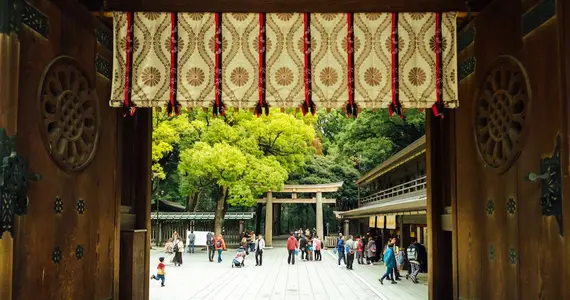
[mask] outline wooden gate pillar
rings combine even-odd
[[[318,237],[322,239],[324,238],[323,223],[323,209],[322,192],[317,192],[316,197],[316,228]]]
[[[244,220],[239,220],[238,230],[240,234],[243,234],[245,230],[245,227]]]
[[[22,2],[17,0],[0,0],[0,128],[4,129],[8,136],[15,136],[17,132],[18,101],[20,48],[19,36]],[[14,244],[14,240],[10,232],[0,232],[0,279],[0,299],[12,299],[13,264]],[[3,202],[8,200],[0,198],[0,205],[6,207]],[[15,221],[13,219],[9,221],[14,225]],[[12,218],[16,217],[12,213]]]
[[[348,220],[343,220],[343,235],[347,238],[350,233],[350,220],[346,219]]]
[[[272,245],[272,241],[273,213],[273,205],[272,192],[268,192],[267,195],[266,209],[265,216],[265,237],[266,245],[269,247],[273,246]]]

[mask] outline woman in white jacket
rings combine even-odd
[[[263,253],[265,246],[265,242],[262,235],[260,234],[255,242],[255,250],[256,266],[261,266],[262,264],[262,259]]]

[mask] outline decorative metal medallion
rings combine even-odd
[[[84,250],[83,246],[79,245],[76,248],[75,255],[78,260],[82,258],[84,254]]]
[[[489,250],[488,255],[489,253],[489,259],[492,261],[496,260],[495,259],[496,254],[495,249],[495,248],[492,244],[490,247],[489,245]]]
[[[509,259],[512,265],[516,265],[518,261],[518,256],[516,250],[517,249],[511,248],[509,250]]]
[[[487,214],[490,215],[494,213],[495,206],[493,201],[491,198],[489,201],[488,199],[487,206]]]
[[[515,213],[516,209],[516,202],[513,197],[512,197],[508,199],[506,204],[507,212],[511,215],[513,215]]]
[[[56,213],[57,214],[61,214],[61,213],[63,209],[63,203],[62,199],[58,196],[59,197],[56,197],[54,204],[54,210]]]
[[[523,145],[523,138],[528,127],[526,123],[530,113],[530,87],[524,67],[515,58],[508,56],[501,56],[496,61],[478,90],[476,98],[475,117],[475,135],[478,151],[485,165],[501,173],[507,170],[517,160]]]
[[[0,127],[0,222],[0,239],[6,230],[13,236],[13,231],[15,215],[25,215],[29,200],[27,196],[28,190],[28,180],[41,180],[41,176],[37,174],[32,174],[28,172],[28,165],[27,161],[16,153],[16,145],[15,136],[8,137],[4,129]]]
[[[52,253],[52,261],[57,264],[60,262],[62,253],[59,247],[55,247]]]
[[[77,205],[77,210],[79,214],[83,214],[85,211],[85,201],[83,199],[79,199]]]
[[[41,84],[38,95],[40,110],[40,129],[43,134],[44,143],[54,161],[58,166],[67,171],[77,171],[86,167],[93,158],[97,145],[99,132],[98,105],[97,93],[92,82],[87,77],[85,72],[76,59],[66,56],[62,56],[53,60],[46,68],[42,77]]]
[[[527,180],[534,182],[540,179],[541,185],[541,198],[540,202],[543,216],[554,216],[558,222],[560,235],[564,236],[563,224],[562,189],[562,172],[560,154],[560,134],[556,138],[556,144],[553,155],[551,157],[547,157],[541,160],[540,166],[541,176],[531,172],[527,177]]]

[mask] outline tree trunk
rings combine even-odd
[[[225,215],[225,204],[227,197],[228,192],[228,188],[226,187],[221,187],[221,191],[218,198],[215,213],[215,223],[214,225],[215,229],[214,231],[216,235],[221,234],[222,232],[223,223]]]
[[[186,200],[186,211],[189,212],[194,212],[198,203],[199,192],[197,192],[189,195]]]
[[[262,215],[262,211],[263,205],[264,204],[258,203],[256,209],[256,228],[255,230],[256,234],[262,234],[261,229]]]

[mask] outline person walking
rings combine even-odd
[[[319,240],[318,236],[314,236],[316,237],[313,240],[313,246],[315,250],[315,261],[319,261],[322,259],[321,252],[321,248],[322,244],[320,238]]]
[[[347,240],[345,244],[345,251],[347,259],[346,266],[347,269],[352,270],[353,268],[353,264],[355,252],[355,243],[352,236],[349,235]]]
[[[389,277],[392,273],[396,263],[395,258],[395,256],[393,250],[393,245],[389,244],[384,254],[384,262],[386,267],[386,271],[384,275],[379,279],[380,282],[383,286],[383,282],[387,277],[390,281],[391,280],[392,285],[397,283],[394,279]]]
[[[161,282],[161,287],[164,287],[165,285],[165,277],[166,273],[165,270],[164,257],[159,257],[159,263],[157,267],[157,273],[155,276],[154,273],[151,277],[151,279],[156,280],[160,280]]]
[[[212,232],[208,232],[206,238],[206,243],[208,255],[208,258],[210,262],[213,262],[215,250],[215,240],[214,235]]]
[[[363,264],[363,251],[364,247],[363,242],[363,238],[364,237],[360,236],[356,239],[355,244],[356,249],[355,253],[356,259],[358,264]]]
[[[191,253],[195,253],[195,239],[196,237],[192,229],[191,231],[188,235],[189,247],[188,252]]]
[[[417,277],[420,271],[420,266],[422,262],[422,259],[420,254],[421,250],[417,242],[414,237],[411,244],[407,249],[407,257],[410,264],[410,268],[408,271],[408,275],[406,275],[406,279],[411,279],[414,283],[418,283]]]
[[[215,248],[218,254],[218,263],[221,263],[222,261],[222,251],[226,250],[226,245],[224,239],[223,239],[221,234],[218,234],[218,235],[215,242]]]
[[[295,251],[297,248],[297,241],[292,232],[291,231],[290,236],[287,241],[288,259],[288,264],[295,264]]]
[[[308,256],[307,241],[307,237],[304,235],[302,235],[300,240],[299,242],[299,246],[301,253],[301,260],[308,260]]]
[[[165,245],[165,246],[164,250],[166,254],[166,258],[167,262],[172,263],[175,255],[173,250],[174,246],[172,238],[169,238]]]
[[[373,265],[373,263],[375,256],[377,250],[375,241],[371,236],[370,238],[367,245],[367,255],[368,253],[367,260],[367,264],[372,265]]]
[[[341,259],[346,266],[347,263],[345,255],[345,242],[344,238],[341,233],[337,242],[338,261],[338,265],[341,266]]]
[[[181,266],[183,262],[182,257],[182,255],[184,251],[184,244],[181,239],[176,239],[178,240],[174,241],[174,245],[173,250],[175,255],[173,261],[175,266]]]
[[[255,250],[256,236],[254,231],[251,231],[248,238],[248,243],[249,251],[251,252],[255,252]]]
[[[391,246],[392,244],[392,250],[394,254],[395,258],[400,253],[400,249],[399,248],[397,245],[397,240],[394,236],[392,239],[390,239],[389,243],[388,248],[390,244]],[[392,278],[398,281],[401,281],[401,276],[397,267],[397,263],[396,265],[393,269],[393,271]],[[396,259],[396,263],[398,262]]]
[[[265,245],[265,242],[262,235],[260,234],[258,237],[258,238],[254,245],[255,255],[256,262],[256,266],[262,266],[262,258]]]

